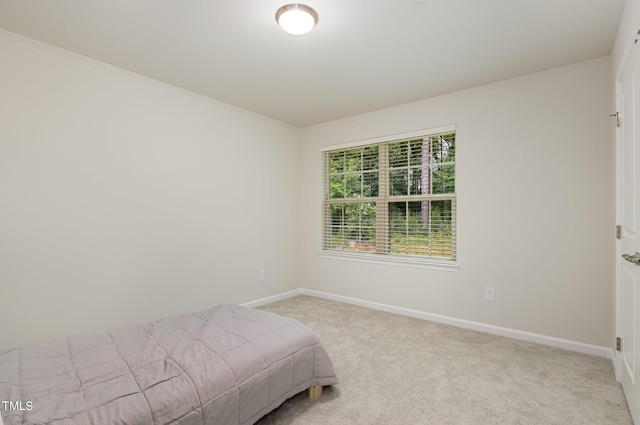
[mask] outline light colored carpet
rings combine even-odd
[[[332,358],[340,383],[332,387],[326,387],[320,400],[310,401],[304,392],[295,396],[258,422],[259,425],[374,424],[387,425],[454,424],[547,425],[556,424],[633,425],[621,387],[615,380],[609,359],[534,344],[307,296],[298,296],[260,308],[298,319],[314,330],[320,337]]]

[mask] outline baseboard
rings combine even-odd
[[[604,347],[538,334],[466,320],[385,304],[361,299],[301,288],[298,293],[303,295],[307,295],[392,313],[430,321],[501,336],[534,343],[607,358],[615,363],[615,354],[611,348]]]
[[[420,319],[444,324],[524,341],[607,358],[611,361],[613,368],[617,372],[617,366],[615,352],[611,348],[593,345],[560,338],[502,327],[441,315],[361,299],[303,288],[300,288],[242,304],[239,305],[253,308],[301,295],[306,295],[345,303]]]
[[[240,304],[240,305],[244,307],[253,308],[293,297],[302,293],[302,289],[296,289],[290,291],[256,300]]]

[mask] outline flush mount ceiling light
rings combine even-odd
[[[278,9],[275,16],[278,23],[282,28],[282,29],[291,34],[298,35],[304,34],[310,31],[316,24],[318,20],[318,16],[314,9],[306,5],[297,3],[288,4]]]

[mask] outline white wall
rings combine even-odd
[[[74,333],[106,329],[206,307],[221,302],[244,302],[302,287],[608,347],[613,340],[613,157],[610,58],[605,58],[298,130],[291,126],[10,33],[0,31],[0,347],[10,347]],[[447,272],[343,261],[320,258],[320,147],[448,124],[458,125],[459,272]],[[485,285],[496,287],[496,303],[482,300]],[[257,269],[266,268],[267,281],[257,282]]]
[[[252,113],[7,32],[0,29],[0,347],[6,348],[74,333],[103,330],[215,305],[221,302],[246,302],[299,287],[297,261],[297,186],[298,128]],[[258,268],[266,269],[266,281],[258,282]]]
[[[301,214],[301,287],[463,319],[597,345],[611,347],[613,338],[614,225],[614,148],[610,118],[611,88],[610,57],[591,61],[302,129],[300,210]],[[320,147],[438,126],[457,124],[457,171],[459,272],[448,272],[320,258],[321,189]],[[496,302],[484,301],[484,286],[495,286]]]

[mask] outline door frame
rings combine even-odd
[[[622,333],[622,257],[621,240],[616,237],[615,250],[615,304],[614,309],[615,323],[615,333],[614,338],[621,337]],[[622,222],[622,127],[615,126],[615,199],[615,222],[618,227]],[[623,57],[614,80],[615,94],[614,105],[616,109],[612,112],[618,115],[611,117],[615,120],[618,119],[622,110],[622,102],[621,95],[622,79],[634,49],[640,37],[640,28],[635,35],[629,42],[625,49]],[[621,382],[622,365],[621,352],[616,350],[616,344],[613,340],[613,347],[614,345],[612,360],[616,381]]]
[[[621,265],[621,240],[616,236],[615,247],[615,259],[614,263],[615,267],[614,271],[615,275],[615,308],[614,312],[615,320],[615,332],[613,344],[613,352],[612,361],[614,368],[615,378],[617,382],[621,382],[621,352],[616,350],[615,338],[619,337],[622,333],[622,288]],[[615,217],[616,228],[622,222],[622,133],[621,128],[616,126],[614,130],[615,134]],[[628,49],[616,76],[615,81],[615,114],[622,112],[621,88],[622,82],[622,77],[630,56],[632,49]]]
[[[620,261],[621,255],[621,240],[616,237],[614,270],[615,276],[615,302],[614,311],[615,321],[612,362],[614,368],[615,378],[617,382],[621,382],[621,352],[616,350],[615,340],[622,332],[622,290],[621,265]],[[621,155],[621,133],[620,128],[616,127],[615,130],[615,218],[616,228],[622,222],[621,217],[621,188],[622,184]],[[621,110],[620,100],[621,84],[620,78],[616,77],[615,84],[615,107],[616,113]],[[620,68],[624,69],[625,65]]]

